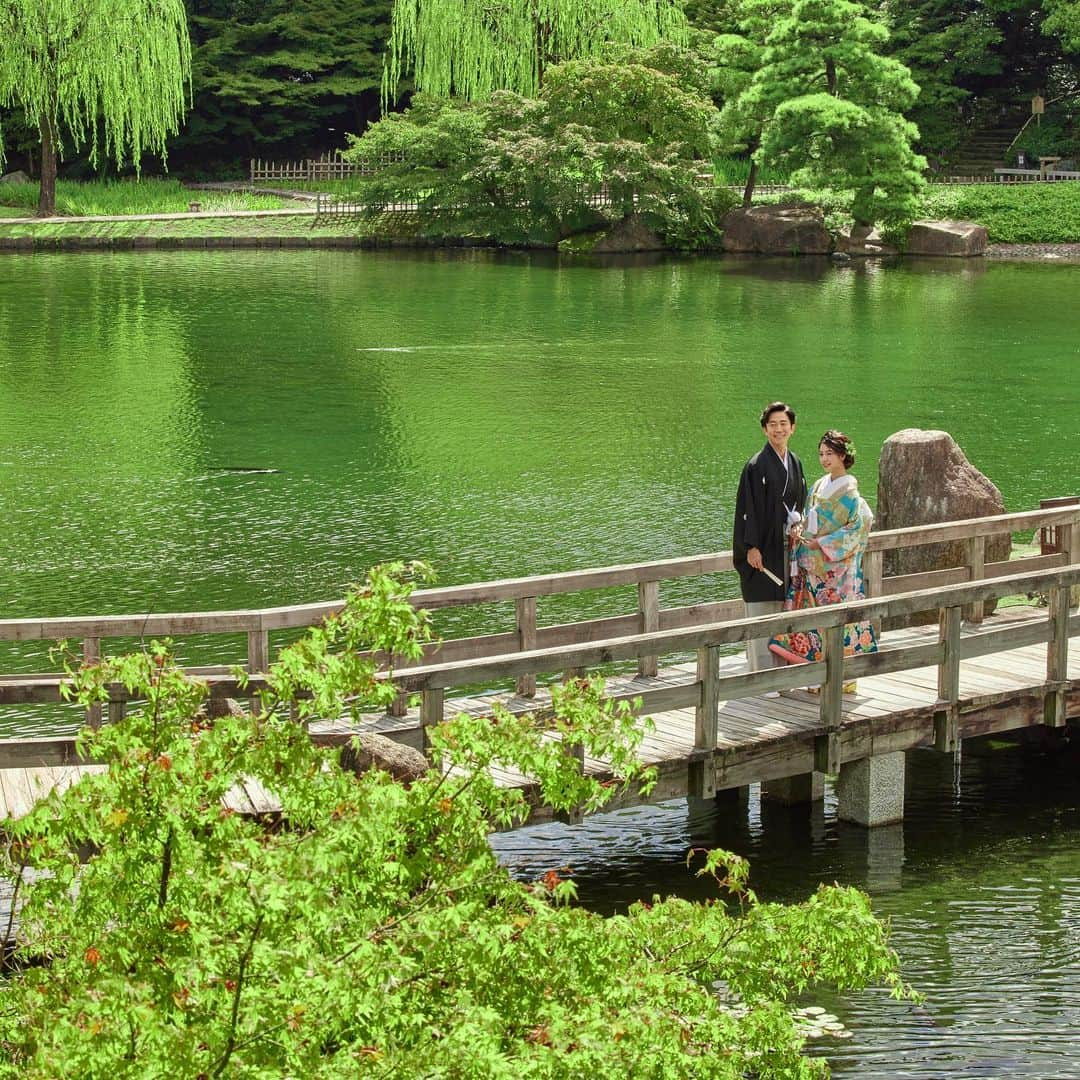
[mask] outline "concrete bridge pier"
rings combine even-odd
[[[764,781],[761,785],[761,802],[773,802],[788,805],[794,805],[822,800],[824,796],[824,785],[825,775],[817,771]]]
[[[731,819],[745,820],[749,805],[750,788],[747,784],[743,786],[718,789],[711,795],[706,797],[687,795],[688,811],[691,817],[709,816],[719,810]]]
[[[903,751],[866,758],[842,764],[836,782],[839,819],[867,827],[875,827],[903,821],[904,805],[905,757]]]

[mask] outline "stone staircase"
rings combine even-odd
[[[954,160],[947,170],[950,175],[963,176],[975,176],[992,175],[994,169],[1005,166],[1005,153],[1027,118],[1027,113],[1009,113],[994,125],[972,129],[957,151]]]

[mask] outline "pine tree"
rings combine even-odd
[[[904,219],[915,210],[926,163],[912,148],[919,130],[902,115],[915,101],[919,91],[908,69],[899,61],[882,55],[889,31],[855,0],[795,0],[789,16],[778,21],[768,37],[760,66],[742,97],[742,106],[751,116],[766,117],[758,157],[789,173],[796,184],[853,191],[853,213],[857,226]]]
[[[54,213],[57,160],[68,138],[72,146],[88,145],[92,164],[103,154],[121,162],[128,155],[138,169],[144,151],[164,155],[166,137],[177,130],[185,109],[185,94],[190,84],[190,48],[183,0],[0,0],[0,106],[20,105],[28,123],[37,128],[41,141],[41,182],[37,214],[45,217]]]

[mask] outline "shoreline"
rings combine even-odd
[[[320,221],[313,208],[298,209],[185,213],[45,219],[0,217],[0,252],[29,253],[56,251],[82,251],[240,249],[428,249],[553,250],[495,244],[485,237],[448,237],[411,235],[379,230],[377,220],[362,230],[356,221]],[[1026,243],[990,243],[983,256],[951,257],[949,261],[966,262],[979,260],[1080,263],[1080,242]],[[727,254],[718,250],[702,252],[659,252],[655,253],[725,258]],[[852,257],[852,262],[884,258],[876,256]],[[775,256],[750,256],[767,260]]]

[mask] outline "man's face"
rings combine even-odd
[[[770,414],[765,423],[765,431],[768,441],[777,453],[782,454],[786,451],[787,444],[795,429],[785,411],[779,410]]]

